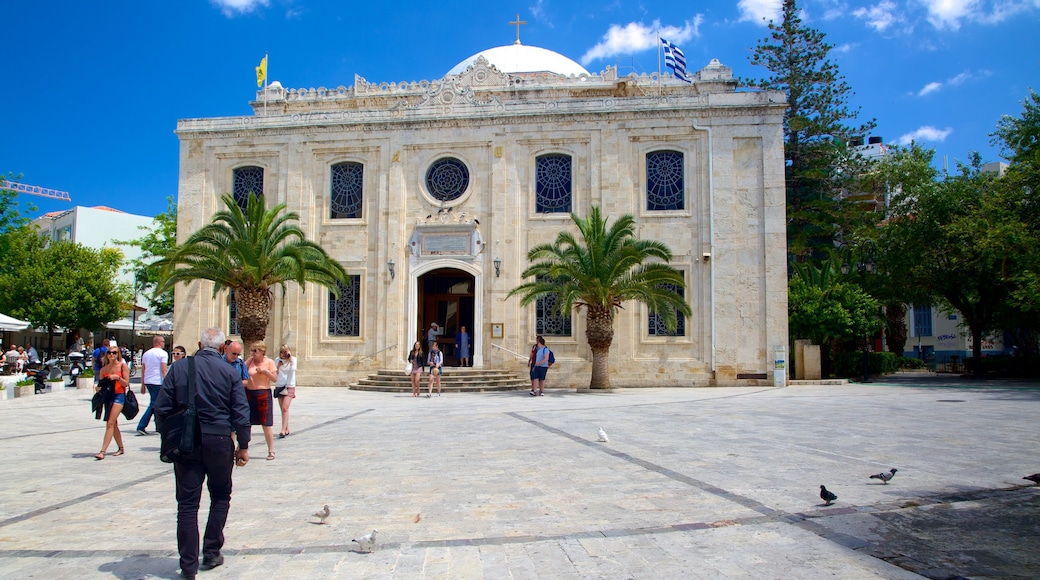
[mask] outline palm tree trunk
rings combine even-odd
[[[255,342],[264,340],[269,322],[272,297],[270,290],[266,288],[240,288],[235,290],[235,297],[237,305],[237,321],[244,345],[248,352],[249,347]]]
[[[613,337],[613,311],[609,308],[595,308],[590,306],[587,313],[587,321],[586,337],[592,351],[593,359],[592,372],[589,387],[591,389],[611,389],[610,376],[610,363],[609,351]]]

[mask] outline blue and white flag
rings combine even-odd
[[[684,54],[678,46],[671,43],[662,37],[661,42],[663,45],[665,65],[673,70],[674,77],[688,83],[693,83],[686,71],[686,63]]]

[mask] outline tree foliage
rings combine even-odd
[[[535,279],[517,286],[508,295],[521,297],[521,305],[526,306],[542,297],[556,295],[560,315],[570,316],[571,311],[586,309],[586,338],[593,355],[593,368],[590,383],[590,389],[610,388],[609,351],[613,337],[613,323],[616,312],[627,301],[639,301],[662,318],[668,328],[674,330],[677,322],[677,311],[689,317],[693,312],[686,300],[667,285],[685,288],[682,273],[667,264],[672,258],[671,250],[663,243],[635,238],[635,221],[632,215],[624,215],[608,226],[598,206],[593,206],[587,218],[571,213],[571,218],[578,228],[580,240],[568,231],[561,231],[553,243],[535,246],[529,250],[527,258],[530,264],[521,276]]]
[[[171,288],[162,293],[157,291],[162,278],[162,270],[154,264],[166,256],[177,244],[177,206],[172,197],[167,197],[167,209],[155,217],[151,227],[140,226],[140,229],[145,231],[145,235],[135,240],[117,242],[123,245],[132,245],[141,248],[141,256],[131,261],[131,266],[137,274],[138,290],[146,295],[156,316],[173,312],[174,293]]]
[[[211,223],[204,226],[154,264],[162,273],[157,292],[169,291],[179,282],[188,283],[195,280],[208,280],[214,283],[213,296],[226,288],[234,291],[237,304],[237,320],[243,341],[249,344],[264,338],[268,327],[274,286],[286,287],[287,283],[294,282],[305,290],[307,282],[313,282],[339,295],[339,284],[347,282],[347,273],[341,264],[330,257],[319,245],[306,239],[305,233],[296,223],[300,217],[294,212],[283,213],[286,204],[279,204],[270,209],[265,208],[263,197],[250,194],[244,211],[229,194],[221,197],[226,209],[214,214]]]
[[[880,303],[856,284],[849,281],[838,270],[839,259],[835,258],[817,265],[813,263],[801,263],[794,266],[795,274],[789,282],[789,331],[794,338],[807,338],[833,352],[834,347],[839,343],[847,341],[861,341],[877,332],[883,323],[879,317]]]
[[[860,114],[848,105],[853,92],[828,54],[833,47],[825,41],[825,33],[803,24],[795,0],[784,0],[781,23],[769,22],[770,35],[756,46],[750,60],[752,65],[765,67],[771,74],[768,78],[747,81],[748,86],[785,91],[789,105],[784,115],[784,125],[789,253],[796,256],[817,254],[831,245],[836,233],[843,229],[844,219],[860,217],[861,212],[853,211],[840,194],[860,171],[863,161],[846,147],[850,138],[865,136],[875,125],[873,120],[855,127],[849,126]]]
[[[62,328],[80,328],[97,329],[122,316],[124,304],[129,301],[129,287],[117,281],[123,257],[119,250],[111,248],[96,250],[68,241],[46,242],[31,225],[6,233],[9,244],[8,252],[0,259],[0,286],[5,290],[0,295],[0,311],[28,321],[35,327],[51,330]]]

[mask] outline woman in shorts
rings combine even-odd
[[[118,449],[112,456],[119,456],[125,453],[121,433],[118,426],[118,419],[125,403],[125,395],[128,388],[130,375],[128,366],[123,360],[118,349],[111,349],[106,352],[104,363],[99,372],[100,379],[99,386],[95,387],[95,391],[100,391],[103,386],[102,382],[112,381],[113,395],[111,406],[105,404],[106,414],[106,427],[101,451],[95,455],[95,460],[104,460],[107,448],[114,437]]]
[[[276,383],[276,391],[281,413],[281,430],[278,438],[285,438],[290,434],[289,425],[289,409],[291,402],[295,397],[297,358],[292,354],[288,345],[282,345],[277,363],[277,369],[278,377]]]

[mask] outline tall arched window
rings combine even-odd
[[[670,210],[684,210],[684,157],[682,152],[665,150],[651,152],[646,155],[646,170],[647,210],[651,211]]]
[[[363,164],[354,162],[337,163],[331,167],[331,192],[330,199],[332,219],[360,218],[362,214],[363,190]]]
[[[337,281],[340,293],[338,300],[330,290],[329,294],[328,321],[328,336],[360,336],[361,299],[360,292],[360,275],[349,275],[347,285]]]
[[[677,325],[675,331],[670,331],[665,324],[663,318],[656,313],[650,312],[648,319],[648,334],[651,336],[685,336],[685,315],[681,312],[676,310]],[[666,283],[661,286],[674,292],[685,299],[684,287],[678,285]]]
[[[235,201],[244,211],[250,194],[263,198],[264,192],[264,172],[263,168],[254,166],[248,166],[233,169],[233,187],[232,194]]]
[[[536,300],[536,333],[541,335],[552,336],[571,336],[572,330],[571,321],[571,317],[565,317],[557,311],[560,298],[557,294],[550,294],[542,297]],[[543,280],[543,277],[538,277],[539,281]]]
[[[570,213],[572,205],[572,161],[570,155],[560,154],[549,154],[536,157],[536,213],[554,213],[559,212]]]

